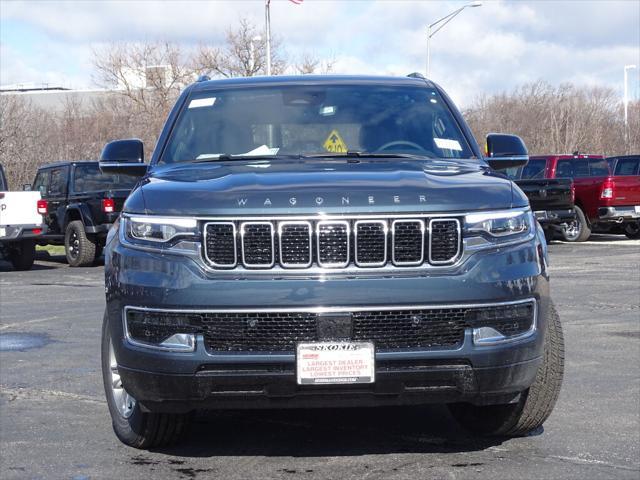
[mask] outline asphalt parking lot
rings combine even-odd
[[[640,471],[640,243],[621,236],[594,235],[589,243],[572,245],[555,242],[550,246],[553,296],[563,321],[566,340],[566,375],[559,403],[542,431],[526,438],[489,440],[473,437],[461,430],[441,406],[407,409],[373,409],[234,412],[200,415],[186,444],[153,452],[133,450],[120,444],[112,432],[101,383],[99,357],[100,331],[104,301],[102,267],[71,269],[57,257],[38,260],[32,272],[12,272],[6,263],[0,266],[0,479],[202,478],[408,479],[429,478],[512,478],[639,479]]]

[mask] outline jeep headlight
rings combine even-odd
[[[123,231],[125,239],[128,243],[153,249],[163,249],[175,247],[179,248],[185,244],[195,242],[199,237],[198,221],[194,218],[166,217],[161,217],[142,215],[129,215],[123,217],[123,221],[121,227]]]
[[[472,234],[478,234],[498,240],[503,238],[505,239],[520,236],[525,236],[534,230],[533,216],[529,209],[514,209],[512,210],[473,213],[465,216],[465,227],[466,231]]]

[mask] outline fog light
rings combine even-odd
[[[177,333],[168,338],[160,343],[159,345],[165,348],[168,348],[176,350],[189,351],[193,351],[195,348],[195,334]]]
[[[487,344],[491,344],[496,342],[500,342],[506,339],[506,337],[492,327],[483,326],[485,327],[475,328],[473,330],[473,338],[474,344],[478,345]]]

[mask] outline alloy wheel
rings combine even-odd
[[[132,414],[136,404],[136,400],[124,388],[120,377],[112,343],[110,341],[109,346],[109,356],[111,380],[111,391],[116,408],[122,417],[129,418]]]

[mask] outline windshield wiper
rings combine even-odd
[[[235,154],[229,154],[223,153],[221,154],[217,154],[193,160],[192,163],[201,163],[222,161],[245,160],[260,160],[283,159],[300,159],[300,155],[266,154],[255,155]]]
[[[434,158],[429,155],[423,154],[417,154],[385,152],[348,151],[346,152],[332,152],[312,154],[302,155],[301,158],[333,158],[331,157],[340,158],[344,157],[351,158],[400,158],[423,159],[429,159]]]

